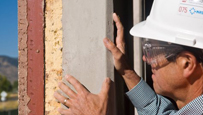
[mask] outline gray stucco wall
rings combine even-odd
[[[112,18],[113,10],[113,0],[63,0],[63,13],[62,17],[63,33],[63,60],[62,64],[63,72],[63,76],[69,74],[77,78],[90,92],[95,93],[99,93],[101,89],[102,83],[106,77],[110,77],[112,81],[114,81],[114,69],[112,57],[110,53],[103,44],[103,38],[107,37],[113,40],[113,22]],[[115,108],[116,108],[115,103],[115,88],[113,83],[111,89],[109,108],[108,115],[116,115]]]
[[[77,78],[81,82],[93,93],[99,93],[103,81],[105,77],[111,77],[112,80],[114,80],[114,70],[112,58],[109,52],[108,52],[103,44],[103,38],[106,37],[113,39],[113,20],[112,22],[113,5],[112,0],[63,0],[63,14],[62,18],[63,28],[63,75],[70,74]]]

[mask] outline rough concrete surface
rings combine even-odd
[[[27,105],[30,100],[30,99],[27,94],[27,68],[28,66],[27,59],[28,61],[27,56],[27,31],[28,23],[26,15],[27,17],[27,1],[25,0],[18,0],[18,40],[19,48],[18,46],[19,52],[19,60],[18,69],[19,67],[18,74],[18,79],[19,77],[18,83],[19,81],[18,88],[18,93],[19,107],[18,112],[19,110],[19,115],[27,115],[30,111]]]
[[[63,40],[64,47],[63,52],[63,74],[71,74],[84,84],[91,92],[95,93],[99,92],[102,85],[102,81],[103,81],[105,77],[111,77],[114,81],[114,68],[112,58],[109,53],[105,47],[103,43],[103,38],[108,37],[113,40],[113,24],[112,17],[113,7],[112,0],[84,0],[86,1],[80,0],[63,0]]]
[[[58,82],[61,80],[62,72],[62,48],[63,50],[62,41],[62,21],[61,23],[62,15],[62,0],[46,0],[45,2],[46,7],[45,12],[45,70],[46,68],[45,73],[46,73],[45,78],[45,114],[48,115],[55,115],[59,114],[57,111],[58,107],[60,107],[60,104],[54,99],[53,95],[55,91],[56,91],[58,86]]]
[[[113,22],[112,18],[113,10],[113,0],[63,0],[63,19],[62,17],[63,30],[63,75],[69,74],[77,78],[90,92],[95,93],[99,93],[103,82],[106,77],[110,77],[114,82],[114,69],[112,57],[109,51],[108,52],[103,43],[103,38],[107,37],[113,40]],[[115,91],[113,86],[110,92],[110,107],[108,115],[115,115]]]

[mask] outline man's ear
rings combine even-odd
[[[194,72],[197,65],[197,61],[195,56],[191,53],[186,51],[185,51],[181,53],[180,53],[178,57],[177,58],[177,62],[179,66],[180,66],[183,71],[183,77],[187,78],[193,74],[193,72]]]

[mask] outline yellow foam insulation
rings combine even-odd
[[[61,80],[62,76],[62,47],[63,49],[62,42],[62,21],[61,23],[62,17],[62,0],[45,0],[46,4],[45,13],[45,74],[46,72],[45,79],[45,114],[48,115],[57,115],[59,114],[57,110],[60,105],[60,104],[56,102],[55,98],[53,96],[54,92],[58,89],[58,82]]]

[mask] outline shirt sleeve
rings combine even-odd
[[[139,115],[166,115],[173,114],[177,111],[175,106],[166,98],[160,95],[157,95],[142,78],[139,83],[132,89],[128,92],[126,93],[129,98],[134,106],[137,110]]]

